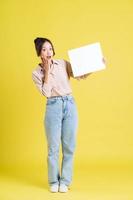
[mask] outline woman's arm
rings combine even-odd
[[[70,77],[74,78],[73,71],[72,73],[72,68],[70,62],[69,62],[65,60],[67,73],[70,80]]]
[[[48,82],[42,81],[42,80],[39,75],[36,71],[33,71],[32,74],[32,80],[33,80],[35,84],[37,89],[38,89],[41,94],[47,97],[50,97],[52,89],[52,87],[50,83]]]

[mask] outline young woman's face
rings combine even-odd
[[[45,59],[46,60],[51,60],[53,56],[53,49],[50,43],[49,42],[45,42],[42,47],[41,54],[40,53],[41,58]]]

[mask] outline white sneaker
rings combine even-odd
[[[58,192],[59,188],[58,184],[54,184],[50,186],[50,191],[55,193]]]
[[[60,192],[64,193],[68,191],[68,187],[64,184],[60,184],[59,188],[59,192]]]

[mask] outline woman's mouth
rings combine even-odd
[[[51,59],[51,56],[47,56],[47,59]]]

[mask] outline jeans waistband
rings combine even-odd
[[[74,97],[70,94],[68,95],[60,96],[56,96],[48,97],[47,100],[52,99],[59,99],[68,100],[73,98]]]

